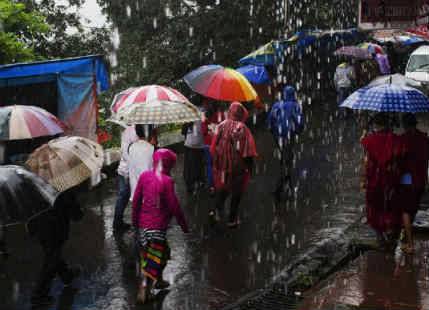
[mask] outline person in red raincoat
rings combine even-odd
[[[209,216],[218,219],[222,216],[225,201],[230,194],[232,195],[231,200],[231,204],[228,227],[237,227],[239,223],[238,216],[238,209],[241,198],[246,189],[250,178],[250,174],[253,163],[253,159],[257,156],[255,141],[249,129],[244,123],[248,117],[248,113],[244,106],[238,102],[233,102],[229,109],[227,119],[218,125],[215,136],[212,140],[210,151],[213,159],[213,177],[216,194],[216,210],[210,210]]]
[[[404,252],[411,253],[414,251],[414,243],[412,233],[412,223],[418,210],[421,198],[427,183],[427,177],[429,154],[429,139],[427,134],[416,129],[417,121],[415,116],[411,113],[403,114],[402,123],[405,133],[401,135],[404,156],[400,166],[401,174],[401,179],[397,194],[397,201],[402,214],[402,222],[405,232],[405,242],[402,247]]]
[[[365,152],[364,165],[365,169],[363,179],[361,185],[366,191],[366,210],[367,222],[376,232],[380,242],[391,241],[400,228],[401,217],[399,212],[394,208],[392,200],[395,188],[399,185],[399,175],[398,162],[401,155],[401,145],[400,138],[391,131],[389,124],[389,120],[388,116],[382,113],[378,113],[373,119],[375,130],[361,139],[361,143]]]

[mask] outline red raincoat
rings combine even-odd
[[[257,156],[255,141],[250,131],[244,123],[248,117],[248,113],[244,106],[237,102],[233,102],[229,109],[227,119],[218,125],[215,136],[212,140],[210,151],[213,158],[213,173],[214,183],[216,190],[237,191],[245,191],[250,177],[250,172],[245,162],[245,158],[252,158]]]
[[[394,230],[401,226],[401,214],[393,204],[393,194],[399,183],[400,173],[398,165],[400,157],[402,153],[402,146],[400,138],[391,131],[385,130],[367,135],[361,142],[364,148],[367,158],[365,175],[366,177],[366,211],[368,224],[379,233]]]

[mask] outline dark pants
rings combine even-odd
[[[51,287],[52,281],[58,274],[62,281],[66,283],[70,281],[72,277],[72,273],[62,257],[62,246],[45,246],[42,244],[44,255],[44,260],[43,265],[36,283],[36,287],[33,294],[34,297],[44,296],[48,295]]]
[[[232,222],[236,221],[238,217],[239,208],[240,200],[241,202],[242,192],[240,191],[235,191],[231,193],[227,191],[218,191],[216,194],[216,201],[215,205],[216,209],[222,217],[223,214],[225,202],[229,195],[231,194],[231,200],[229,217],[229,221]]]
[[[183,173],[187,189],[188,192],[192,192],[197,184],[204,181],[204,165],[205,159],[204,148],[191,148],[184,146],[184,169]]]
[[[128,204],[130,197],[131,193],[130,192],[130,186],[129,179],[119,174],[118,179],[118,195],[115,207],[114,221],[113,224],[114,226],[123,224],[123,218],[124,212]]]
[[[277,145],[279,149],[280,153],[280,175],[277,184],[276,188],[276,192],[282,192],[284,189],[284,187],[287,183],[290,189],[292,186],[291,181],[291,177],[293,165],[294,150],[295,141],[293,137],[292,139],[283,139],[283,143],[280,145],[278,140]]]

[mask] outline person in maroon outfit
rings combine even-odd
[[[379,113],[373,119],[375,130],[371,133],[366,135],[360,140],[365,152],[364,165],[365,168],[364,175],[361,185],[366,191],[366,210],[367,222],[376,232],[380,242],[390,241],[400,229],[400,213],[393,206],[392,199],[394,191],[399,181],[399,170],[397,166],[398,161],[401,154],[401,145],[400,138],[391,131],[389,124],[389,119],[387,115]]]
[[[427,134],[416,129],[417,121],[415,116],[411,113],[403,114],[402,123],[405,133],[401,135],[404,156],[401,162],[401,181],[398,187],[398,198],[399,208],[402,214],[402,222],[405,232],[406,241],[402,246],[402,250],[407,253],[412,253],[414,250],[414,243],[412,233],[412,223],[418,210],[421,198],[427,183],[427,178],[429,154],[429,139]]]

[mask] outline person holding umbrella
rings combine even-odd
[[[71,221],[79,221],[83,218],[83,213],[79,204],[76,198],[76,187],[60,194],[55,202],[54,207],[43,214],[34,218],[28,222],[27,227],[29,234],[38,240],[44,252],[44,261],[32,295],[31,301],[34,306],[48,305],[53,303],[54,299],[49,294],[53,278],[58,275],[65,286],[69,286],[75,277],[79,274],[78,270],[70,268],[63,258],[62,251],[64,245],[69,238]]]
[[[216,193],[216,198],[215,209],[210,210],[209,215],[213,220],[219,220],[222,216],[225,202],[228,196],[232,195],[228,226],[233,229],[239,225],[239,206],[242,196],[246,189],[249,181],[253,163],[253,159],[257,156],[256,145],[252,134],[245,124],[245,122],[248,117],[248,113],[244,106],[238,102],[233,102],[230,106],[227,119],[218,125],[215,137],[213,138],[210,151],[213,159],[213,174]]]
[[[280,177],[275,190],[275,193],[278,197],[284,190],[285,185],[287,182],[290,190],[291,188],[291,178],[293,158],[293,150],[297,136],[302,131],[304,121],[301,107],[296,100],[295,89],[291,86],[286,86],[283,90],[283,99],[275,103],[268,116],[268,126],[275,140],[275,142],[280,151]]]
[[[337,102],[339,105],[350,95],[352,91],[352,87],[356,79],[356,77],[354,69],[350,62],[350,59],[345,59],[345,61],[338,65],[335,72],[334,77],[334,82],[337,93]]]
[[[364,172],[362,176],[361,188],[366,191],[366,214],[368,224],[376,231],[378,239],[381,243],[394,241],[400,226],[400,215],[394,204],[394,195],[400,179],[399,170],[399,165],[402,150],[400,138],[394,134],[390,126],[388,114],[378,113],[373,117],[374,131],[368,134],[364,133],[361,142],[364,149]]]
[[[414,243],[412,231],[412,224],[419,207],[420,201],[427,182],[427,176],[429,156],[429,139],[427,135],[416,128],[417,120],[414,114],[410,113],[405,113],[402,118],[402,124],[405,131],[400,137],[403,145],[404,153],[404,157],[401,163],[401,181],[397,191],[398,201],[402,215],[402,223],[405,233],[405,238],[406,242],[401,247],[404,252],[409,253],[414,253]]]

